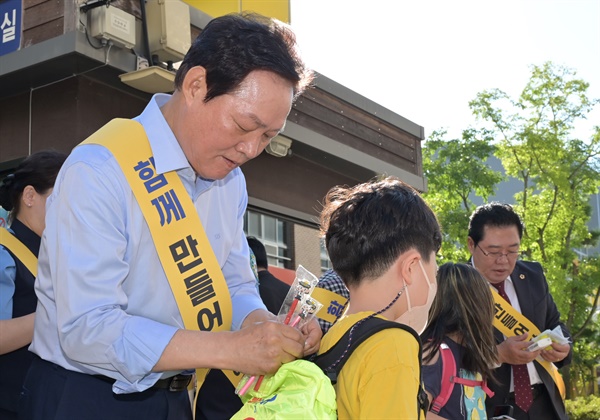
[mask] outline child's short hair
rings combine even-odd
[[[435,215],[416,190],[395,177],[387,177],[380,180],[374,180],[352,187],[333,187],[326,196],[324,206],[321,216],[321,232],[325,238],[327,250],[334,269],[348,286],[359,284],[364,279],[374,279],[385,273],[400,254],[412,248],[416,249],[427,262],[432,252],[437,252],[441,245],[441,234],[440,227]]]

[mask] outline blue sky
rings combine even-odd
[[[462,130],[475,123],[467,104],[483,89],[499,88],[514,97],[518,96],[528,80],[532,64],[540,65],[549,60],[576,70],[579,77],[590,83],[589,96],[600,99],[600,0],[508,0],[504,1],[376,0],[367,1],[349,0],[291,0],[291,22],[304,55],[311,66],[324,75],[424,127],[427,136],[435,129],[446,128],[451,136],[459,136]],[[589,120],[578,125],[576,134],[585,139],[590,137],[592,125],[600,125],[600,105]]]

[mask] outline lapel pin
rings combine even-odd
[[[520,274],[519,277],[521,280],[525,279],[525,275],[524,274]]]

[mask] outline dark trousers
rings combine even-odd
[[[532,405],[527,413],[523,411],[515,404],[514,395],[511,393],[508,399],[508,403],[514,407],[513,418],[517,420],[559,420],[554,410],[551,399],[545,386],[539,387],[540,392],[535,397]]]
[[[17,413],[13,412],[14,411],[7,410],[0,408],[0,419],[5,420],[18,420],[18,416]]]
[[[199,391],[196,406],[196,420],[228,420],[241,409],[243,405],[241,399],[235,392],[235,388],[225,374],[220,370],[210,370],[207,375]]]
[[[149,389],[143,392],[128,394],[114,394],[110,383],[96,377],[67,370],[55,364],[36,358],[33,363],[26,377],[20,402],[19,413],[21,420],[104,420],[108,419],[115,420],[155,419],[160,420],[192,420],[192,415],[189,397],[186,391],[174,392],[164,389]]]

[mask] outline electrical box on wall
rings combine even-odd
[[[267,153],[277,157],[283,157],[291,155],[291,150],[292,140],[288,138],[281,135],[276,135],[266,147],[265,150]]]
[[[89,17],[89,25],[90,35],[97,38],[112,41],[114,45],[129,49],[135,45],[136,39],[135,28],[136,30],[135,20],[134,16],[122,10],[112,6],[99,6],[88,11]]]
[[[191,45],[190,14],[188,5],[180,0],[147,0],[146,5],[146,12],[148,32],[148,37],[151,55],[157,55],[160,61],[165,62],[176,62],[181,61],[187,52]]]

